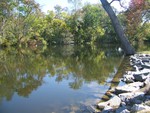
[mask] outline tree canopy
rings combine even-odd
[[[43,13],[40,8],[40,5],[33,0],[15,0],[17,1],[9,0],[1,0],[0,3],[0,45],[3,46],[34,46],[40,45],[67,44],[91,44],[107,42],[108,43],[118,43],[118,37],[115,32],[112,26],[111,21],[108,16],[104,9],[103,9],[101,4],[89,4],[81,5],[81,1],[75,0],[69,0],[69,3],[72,4],[72,9],[71,11],[58,5],[53,8],[56,10],[49,10],[47,14]],[[150,32],[148,28],[150,27],[150,17],[149,13],[150,9],[150,0],[141,0],[137,2],[137,0],[132,0],[129,6],[129,8],[124,11],[117,13],[117,17],[118,17],[127,38],[132,45],[135,41],[139,41],[150,40]],[[103,0],[106,1],[108,0]]]

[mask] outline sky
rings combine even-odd
[[[69,0],[34,0],[38,3],[39,3],[43,12],[47,13],[48,10],[54,10],[54,6],[59,5],[62,7],[68,7],[69,5],[67,1]],[[99,3],[100,5],[100,0],[82,0],[82,4],[88,3],[87,2],[92,4]],[[122,10],[122,9],[118,3],[117,1],[113,1],[115,2],[112,4],[116,9],[121,10]],[[123,0],[125,5],[126,6],[127,6],[130,0]]]

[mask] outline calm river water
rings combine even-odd
[[[118,52],[118,46],[105,45],[100,47],[82,46],[60,46],[50,47],[47,49],[37,48],[27,49],[10,49],[0,50],[0,113],[88,113],[88,106],[92,105],[98,102],[110,86],[111,80],[117,71],[122,59],[122,53]]]

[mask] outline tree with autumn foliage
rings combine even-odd
[[[115,0],[112,0],[109,4],[108,0],[100,0],[102,4],[103,7],[107,13],[111,20],[112,24],[113,27],[116,33],[117,34],[120,41],[123,49],[126,55],[131,55],[135,53],[135,52],[131,44],[129,43],[128,38],[127,38],[125,33],[122,27],[118,18],[110,5],[111,3],[115,1]],[[119,1],[119,2],[122,0],[116,0]]]
[[[127,25],[126,28],[126,32],[128,36],[129,37],[131,42],[135,41],[150,40],[150,31],[147,29],[150,28],[150,0],[131,0],[129,6],[128,10],[125,13]]]

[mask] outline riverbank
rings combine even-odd
[[[150,55],[146,54],[137,54],[130,56],[130,64],[133,68],[133,70],[131,71],[126,71],[125,73],[120,81],[124,83],[124,85],[118,86],[115,88],[110,89],[107,93],[111,98],[107,101],[105,102],[101,102],[97,104],[98,108],[100,109],[102,113],[126,113],[135,112],[142,113],[146,113],[150,112]]]

